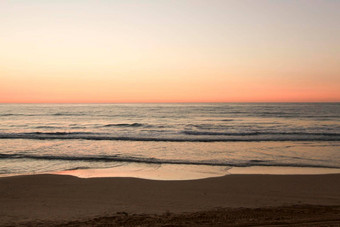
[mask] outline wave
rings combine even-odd
[[[233,142],[242,141],[246,142],[259,141],[340,141],[340,133],[302,133],[298,132],[286,133],[263,133],[259,132],[241,133],[230,133],[208,132],[196,132],[186,131],[186,136],[166,137],[157,136],[159,137],[139,136],[115,136],[112,134],[107,134],[87,132],[40,132],[18,133],[0,133],[0,139],[24,139],[47,140],[111,140],[134,141],[143,141],[166,142]]]
[[[102,128],[113,127],[132,128],[142,127],[145,128],[162,128],[171,127],[169,124],[168,126],[162,125],[153,125],[149,124],[135,123],[127,124],[129,123],[119,123],[115,124],[105,124],[107,125],[98,126],[98,128]]]
[[[3,114],[0,114],[0,117],[13,116],[44,116],[42,115],[37,115],[31,114],[27,114],[13,113],[7,113]]]
[[[64,127],[56,126],[37,126],[34,128],[39,129],[53,129],[62,128]]]
[[[65,156],[43,155],[37,155],[15,154],[0,154],[0,159],[24,159],[45,160],[54,161],[52,160],[71,161],[76,161],[99,162],[123,162],[134,163],[157,164],[166,164],[189,165],[198,165],[215,166],[238,167],[263,166],[270,166],[293,167],[303,167],[326,168],[339,168],[339,166],[325,165],[310,164],[298,163],[283,163],[275,162],[264,160],[251,160],[239,163],[235,162],[216,162],[216,160],[176,160],[166,159],[146,158],[136,157],[104,156]],[[75,169],[82,168],[86,169],[90,167],[78,167]]]
[[[296,135],[315,136],[340,136],[340,133],[330,133],[326,132],[318,133],[298,132],[246,132],[242,133],[222,132],[200,131],[189,131],[185,130],[187,131],[182,131],[183,134],[190,135],[216,135],[235,136],[240,136],[259,135]]]
[[[18,135],[50,135],[54,136],[63,135],[80,135],[84,134],[85,135],[90,134],[94,134],[90,132],[31,132],[29,133],[18,133]],[[0,136],[1,138],[1,133]]]
[[[28,117],[33,116],[84,116],[89,114],[83,113],[55,113],[51,114],[47,113],[43,114],[44,113],[38,114],[26,114],[16,113],[12,114],[8,113],[10,114],[0,114],[0,118],[2,116],[23,116],[27,117],[28,115]]]
[[[16,114],[0,114],[0,116],[14,116],[18,114]]]
[[[102,127],[140,127],[144,126],[144,124],[138,123],[126,124],[128,123],[122,123],[118,124],[107,124]]]
[[[83,116],[88,114],[84,113],[66,113],[61,112],[57,113],[51,114],[51,116]]]
[[[66,169],[67,171],[72,170],[76,170],[87,169],[91,169],[91,167],[87,167],[81,166],[80,167],[76,167],[68,169]],[[1,154],[0,156],[1,158]]]

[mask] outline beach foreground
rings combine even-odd
[[[228,223],[233,225],[262,224],[306,223],[313,224],[322,223],[327,225],[340,224],[340,174],[329,174],[327,175],[230,175],[222,177],[197,180],[179,181],[159,181],[130,178],[97,178],[83,179],[71,176],[57,175],[39,175],[21,176],[0,178],[0,225],[63,225],[76,226],[80,225],[91,226],[113,223],[117,225],[149,225],[170,223],[174,225],[199,225]]]

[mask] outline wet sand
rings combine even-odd
[[[158,223],[162,225],[169,223],[175,225],[205,225],[210,224],[219,225],[223,224],[238,225],[300,223],[318,224],[327,223],[331,225],[340,223],[340,174],[329,174],[327,175],[235,175],[197,180],[175,181],[160,181],[130,178],[95,178],[83,179],[71,176],[57,175],[37,175],[0,178],[0,226],[13,225],[49,225],[90,226],[111,224],[120,225],[154,225]]]

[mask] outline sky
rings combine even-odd
[[[325,102],[340,101],[340,0],[307,0],[303,1],[277,0],[136,0],[89,1],[83,0],[0,0],[0,103],[114,103],[137,102]]]

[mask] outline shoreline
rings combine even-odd
[[[35,175],[4,177],[0,178],[0,225],[18,225],[24,223],[65,223],[82,220],[90,220],[100,217],[111,217],[120,212],[139,215],[159,215],[167,213],[176,214],[206,212],[219,208],[233,209],[238,208],[263,208],[274,209],[285,206],[307,205],[340,207],[340,174],[308,175],[261,175],[257,174],[249,175],[235,174],[218,177],[195,180],[159,181],[125,177],[107,178],[78,178],[73,176],[44,174],[45,175]],[[335,216],[340,218],[340,212]]]
[[[0,179],[6,177],[30,176],[35,175],[61,175],[72,176],[80,178],[135,178],[149,180],[173,181],[180,180],[197,180],[209,178],[221,177],[231,175],[317,175],[340,174],[340,168],[312,167],[302,167],[280,166],[259,166],[237,167],[227,166],[223,167],[217,166],[207,166],[168,164],[163,164],[156,167],[144,166],[118,166],[111,168],[83,168],[50,172],[49,172],[14,174],[6,174],[0,175]]]
[[[239,167],[209,167],[205,170],[203,166],[185,165],[166,165],[166,164],[154,169],[145,168],[145,169],[138,168],[120,167],[97,169],[82,169],[61,171],[52,173],[51,174],[75,176],[81,178],[125,177],[129,177],[150,180],[197,180],[209,178],[220,177],[231,175],[313,175],[336,174],[340,174],[340,168],[331,168],[309,167],[296,167],[274,166],[261,166]],[[177,169],[172,167],[177,166]]]

